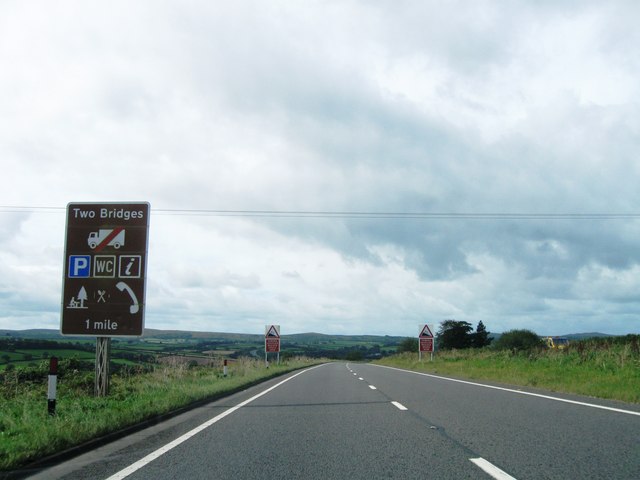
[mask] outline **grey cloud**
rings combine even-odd
[[[186,6],[169,3],[118,4],[115,13],[93,16],[85,9],[86,24],[42,8],[42,35],[24,39],[36,61],[27,58],[0,83],[19,100],[2,102],[12,121],[3,123],[0,157],[5,159],[9,178],[2,203],[52,202],[59,206],[73,199],[148,197],[155,208],[257,209],[329,211],[579,213],[635,212],[640,200],[636,155],[640,130],[637,92],[627,78],[637,78],[635,4],[620,2],[608,7],[598,2],[452,2],[350,2],[317,4],[195,2]],[[189,218],[173,223],[164,217],[161,231],[166,245],[153,262],[154,283],[149,296],[163,308],[149,307],[160,323],[184,314],[198,323],[228,315],[250,323],[308,311],[315,301],[313,268],[304,271],[293,261],[260,271],[249,258],[286,238],[311,257],[330,251],[341,256],[339,277],[374,271],[388,282],[404,268],[402,279],[420,298],[406,315],[412,319],[427,315],[431,307],[484,316],[506,326],[527,322],[544,326],[570,314],[597,322],[607,315],[620,314],[616,329],[637,325],[629,316],[636,303],[632,271],[640,264],[635,241],[640,233],[636,220],[512,220],[448,219],[434,220],[290,218],[241,218],[247,228],[229,231],[223,221]],[[27,245],[41,228],[19,215],[1,213],[0,240],[5,256],[27,268],[11,270],[21,287],[15,291],[3,282],[3,307],[15,312],[37,274],[27,272],[40,260],[23,260],[21,246],[10,242],[15,231]],[[322,323],[344,329],[359,316],[394,310],[388,305],[361,306],[372,299],[355,288],[350,298],[321,297]],[[563,41],[567,25],[575,25],[586,37],[571,37],[575,63],[560,72],[546,68],[556,60],[545,48]],[[408,85],[384,85],[380,75],[400,63]],[[1,39],[8,47],[7,65],[22,55],[14,36]],[[40,87],[25,80],[45,70],[54,81]],[[229,258],[208,251],[215,236],[217,249],[245,248]],[[608,67],[598,79],[585,74],[592,65]],[[596,314],[581,310],[587,298]],[[425,95],[420,82],[433,80]],[[550,38],[528,38],[539,30]],[[49,317],[54,318],[57,305],[53,300]],[[393,251],[393,259],[384,256],[385,247]],[[47,57],[44,70],[37,62]]]
[[[284,271],[283,273],[282,271],[282,276],[289,279],[299,280],[302,278],[300,274],[296,271]]]
[[[31,214],[22,212],[8,212],[3,214],[2,218],[3,228],[0,229],[0,245],[5,244],[5,242],[9,242],[15,238],[17,233],[20,232],[25,222],[29,220]]]

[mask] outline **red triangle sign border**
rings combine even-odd
[[[427,324],[425,324],[419,336],[420,337],[426,337],[433,338],[434,336],[429,327]]]

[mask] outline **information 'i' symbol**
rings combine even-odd
[[[134,258],[131,258],[128,264],[125,269],[125,274],[128,276],[132,275],[131,274],[131,269],[135,262]]]

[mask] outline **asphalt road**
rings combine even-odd
[[[519,479],[640,479],[640,406],[536,391],[526,392],[452,380],[370,365],[332,363],[281,377],[180,416],[34,475],[34,479],[233,479],[297,478],[304,479],[464,479],[514,478]]]

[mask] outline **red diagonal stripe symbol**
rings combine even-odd
[[[117,227],[112,230],[112,231],[101,243],[96,246],[95,251],[96,253],[99,252],[105,248],[120,232],[124,230],[124,227]]]

